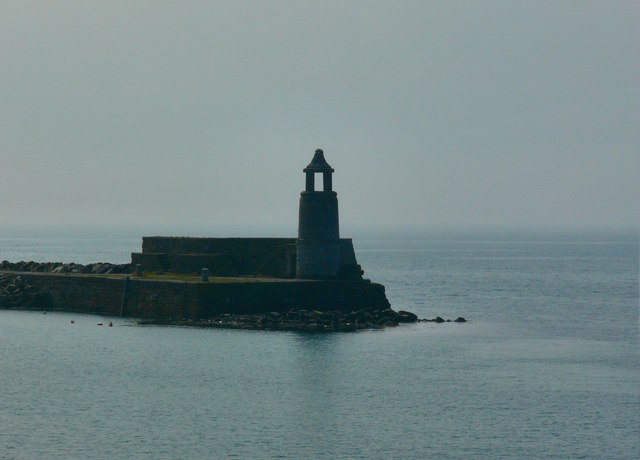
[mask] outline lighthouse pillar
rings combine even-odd
[[[337,193],[332,190],[332,175],[334,171],[324,158],[323,151],[318,148],[311,162],[303,171],[306,175],[306,184],[305,191],[301,192],[299,210],[298,238],[296,244],[296,277],[302,279],[329,279],[338,277],[341,263]],[[315,174],[322,174],[323,191],[315,191]]]

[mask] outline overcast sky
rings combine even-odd
[[[0,225],[49,226],[111,225],[165,229],[230,226],[254,229],[282,228],[287,235],[295,235],[299,192],[304,188],[303,169],[319,147],[334,169],[343,229],[401,225],[426,226],[638,226],[640,203],[640,2],[634,1],[287,1],[70,1],[0,0]]]

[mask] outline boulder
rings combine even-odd
[[[399,311],[398,312],[398,321],[402,323],[408,323],[417,322],[418,318],[416,314],[407,311],[401,310]]]

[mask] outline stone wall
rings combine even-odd
[[[29,288],[43,295],[39,296],[41,304],[36,304],[16,307],[47,309],[58,309],[96,314],[119,315],[121,310],[125,277],[114,278],[90,275],[86,276],[71,274],[10,273],[4,272],[5,276],[19,277]]]
[[[29,287],[46,296],[47,301],[36,307],[40,309],[56,309],[89,313],[159,319],[182,318],[200,319],[222,313],[251,314],[266,312],[286,312],[292,309],[328,311],[333,310],[351,311],[366,308],[388,308],[389,304],[382,285],[364,281],[254,281],[221,283],[207,282],[163,281],[133,278],[61,274],[12,273],[7,276],[19,276]]]
[[[240,259],[253,258],[266,258],[280,246],[295,244],[295,238],[205,238],[183,237],[155,237],[143,237],[142,252],[147,253],[188,254],[228,254]]]
[[[296,239],[292,238],[202,238],[180,237],[143,237],[142,253],[132,253],[132,266],[140,264],[144,270],[150,272],[199,273],[202,268],[209,268],[211,276],[228,276],[255,275],[279,278],[295,278],[296,270]],[[351,239],[339,239],[340,262],[339,279],[362,279],[362,270],[357,263]]]
[[[291,238],[203,238],[181,237],[143,237],[142,253],[132,253],[132,265],[140,264],[148,271],[171,271],[175,273],[199,273],[202,268],[208,268],[212,275],[221,276],[256,275],[257,274],[285,278],[292,278],[295,268],[291,264],[291,258],[295,256],[295,239]]]
[[[311,240],[311,241],[299,239],[296,248],[297,252],[296,261],[297,268],[296,273],[296,278],[317,279],[323,279],[338,278],[340,273],[341,257],[339,240],[326,242],[322,241]]]

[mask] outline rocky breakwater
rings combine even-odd
[[[50,300],[48,296],[26,282],[18,275],[4,273],[0,273],[0,309],[40,309],[48,307]]]
[[[0,271],[29,272],[52,273],[100,274],[124,274],[131,273],[132,269],[131,264],[114,264],[103,262],[93,263],[84,265],[75,263],[49,262],[22,261],[18,262],[5,261],[0,262]]]
[[[293,309],[285,313],[272,312],[265,314],[221,314],[198,320],[186,319],[160,320],[138,320],[137,325],[162,325],[207,328],[284,331],[307,332],[354,332],[360,330],[382,329],[386,327],[394,327],[404,323],[432,322],[439,323],[451,322],[460,323],[467,322],[462,316],[454,320],[445,320],[438,316],[433,319],[420,319],[413,313],[401,310],[367,308],[354,311],[322,311],[298,309]]]
[[[397,326],[402,323],[413,323],[418,321],[417,316],[411,312],[403,311],[395,311],[389,308],[385,309],[366,308],[355,311],[317,311],[313,310],[293,309],[285,313],[272,312],[265,314],[240,315],[232,314],[222,314],[199,320],[158,320],[139,321],[138,324],[147,325],[168,325],[213,328],[259,330],[271,330],[309,332],[351,332],[366,329],[378,329]]]
[[[418,322],[428,322],[443,323],[447,322],[447,323],[451,322],[460,323],[468,322],[467,321],[464,317],[458,317],[454,320],[448,319],[446,320],[439,316],[435,317],[437,318],[429,319],[418,319]]]

